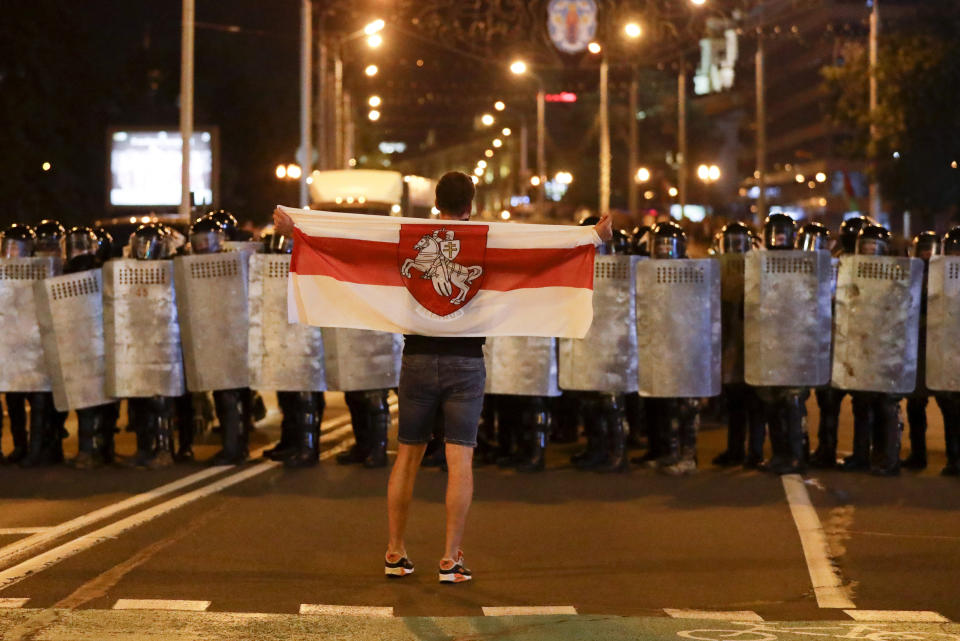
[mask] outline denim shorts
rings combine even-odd
[[[399,387],[399,428],[398,439],[400,443],[414,445],[427,443],[438,428],[442,428],[445,442],[471,447],[475,447],[483,402],[486,372],[484,358],[428,354],[405,354],[402,360]]]

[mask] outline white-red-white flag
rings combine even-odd
[[[538,225],[437,220],[323,212],[281,207],[295,222],[295,239],[290,273],[288,305],[290,321],[323,327],[340,327],[437,336],[548,336],[582,338],[591,325],[595,244],[601,241],[592,227]]]

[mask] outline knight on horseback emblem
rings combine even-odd
[[[412,269],[421,272],[421,278],[432,281],[433,288],[437,295],[447,298],[452,305],[459,306],[465,303],[472,286],[483,273],[483,266],[465,266],[455,262],[461,251],[461,240],[456,238],[454,231],[443,228],[422,235],[412,247],[418,252],[415,258],[406,258],[400,267],[401,275],[405,278],[413,278]],[[454,287],[458,291],[454,295]]]

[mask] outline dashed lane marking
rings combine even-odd
[[[689,609],[678,609],[664,608],[664,612],[672,618],[685,619],[697,619],[748,622],[762,622],[765,620],[761,616],[752,611],[720,611]]]
[[[826,538],[823,528],[801,476],[797,474],[789,474],[781,477],[782,482],[794,521],[798,530],[805,559],[819,608],[855,609],[856,606],[845,590],[839,573],[832,563]]]
[[[166,610],[200,612],[205,612],[211,604],[211,601],[188,600],[156,599],[118,599],[112,608],[115,610]]]
[[[28,598],[0,598],[0,609],[16,609],[21,608],[30,600],[29,596]]]
[[[326,605],[322,604],[301,604],[299,610],[300,615],[338,615],[372,617],[394,617],[394,610],[392,606],[381,607],[373,606]]]
[[[44,532],[51,530],[54,526],[42,526],[40,527],[22,527],[0,528],[0,535],[11,535],[32,534]]]
[[[850,609],[843,611],[856,621],[861,622],[950,622],[950,620],[937,612],[931,611],[871,610]]]
[[[574,606],[507,606],[505,607],[497,606],[482,607],[484,616],[522,616],[545,615],[574,615],[579,614]]]

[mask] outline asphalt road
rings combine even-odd
[[[486,466],[476,470],[476,497],[463,547],[476,579],[471,584],[440,586],[433,569],[442,549],[444,473],[432,468],[420,471],[407,543],[418,572],[400,581],[385,581],[380,568],[386,533],[385,490],[388,471],[336,466],[330,457],[349,441],[342,399],[330,394],[323,462],[311,470],[290,470],[257,461],[240,467],[208,468],[198,463],[155,472],[110,468],[86,473],[60,467],[33,471],[0,466],[0,632],[7,638],[124,638],[312,638],[316,636],[351,638],[732,638],[754,641],[807,637],[884,638],[895,629],[919,639],[960,638],[960,627],[947,623],[861,623],[855,617],[960,621],[960,480],[937,475],[944,462],[941,422],[934,403],[930,403],[930,469],[892,479],[835,471],[783,479],[762,473],[711,468],[708,461],[724,447],[724,431],[707,426],[701,433],[699,474],[675,479],[637,468],[622,476],[578,472],[565,463],[574,446],[552,446],[546,472],[530,476]],[[272,412],[254,435],[254,447],[265,446],[276,433],[279,416]],[[840,447],[850,444],[850,410],[845,403]],[[520,606],[548,616],[493,617]],[[201,460],[216,450],[211,444],[197,449]],[[118,448],[133,449],[130,435],[123,435]],[[816,425],[816,404],[810,400],[810,425]],[[691,621],[701,616],[742,621]],[[791,627],[786,621],[813,622]]]

